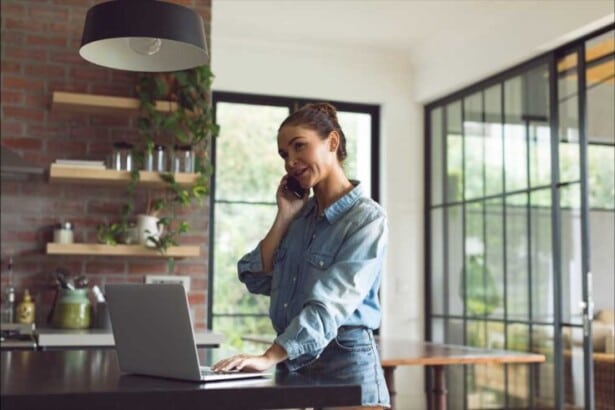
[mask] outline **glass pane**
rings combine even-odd
[[[533,321],[554,322],[554,302],[555,288],[553,280],[552,263],[553,258],[552,245],[552,231],[551,192],[549,188],[530,193],[530,221],[531,237],[530,241],[531,249],[531,269],[532,281],[531,285],[532,299],[532,317]]]
[[[464,329],[462,320],[452,319],[447,320],[446,336],[445,343],[450,344],[464,345]]]
[[[463,215],[461,206],[452,206],[447,210],[448,234],[448,279],[445,284],[445,294],[448,294],[448,310],[447,314],[455,314],[460,315],[463,311],[463,283],[462,279],[463,265]]]
[[[563,364],[562,366],[564,382],[564,398],[567,408],[576,409],[584,409],[585,394],[584,383],[585,383],[584,370],[583,331],[580,327],[563,327],[562,332],[564,346],[563,355]]]
[[[482,201],[478,203],[471,203],[466,206],[466,215],[465,220],[466,224],[465,253],[466,258],[465,271],[465,299],[466,313],[471,316],[482,316],[490,314],[495,308],[496,304],[492,299],[494,288],[493,278],[489,278],[486,271],[485,260],[484,231],[484,205]]]
[[[468,320],[466,324],[466,345],[476,347],[486,347],[486,334],[487,330],[485,322],[480,320]]]
[[[464,409],[465,398],[464,395],[464,366],[445,366],[446,380],[448,391],[447,404],[450,409]],[[464,333],[463,322],[460,320],[448,320],[448,323],[445,343],[451,344],[464,345]]]
[[[577,54],[573,53],[564,57],[557,62],[558,76],[558,96],[559,146],[559,178],[561,182],[579,181],[580,177],[580,157],[579,134],[578,99]]]
[[[554,356],[554,328],[551,326],[538,326],[534,325],[532,331],[532,340],[531,351],[537,353],[545,355],[546,361],[537,365],[536,383],[533,383],[535,397],[534,402],[537,408],[554,408],[555,403],[556,377],[560,377],[555,373]]]
[[[586,71],[587,101],[587,122],[588,142],[593,143],[605,143],[611,145],[615,143],[615,119],[613,108],[615,97],[614,87],[615,83],[615,60],[613,56],[615,49],[615,31],[611,31],[586,42]]]
[[[444,303],[446,297],[445,290],[444,264],[443,221],[443,212],[442,207],[431,211],[431,227],[432,231],[431,240],[431,308],[433,314],[445,314]]]
[[[485,282],[487,291],[486,296],[488,308],[486,314],[492,318],[504,318],[504,252],[504,237],[503,202],[500,198],[491,200],[485,202],[485,230],[486,234],[485,243]]]
[[[344,167],[347,176],[351,179],[359,180],[363,186],[364,192],[371,195],[371,188],[372,154],[371,147],[372,141],[371,128],[372,124],[371,115],[364,113],[357,113],[338,111],[338,120],[346,138],[347,157],[344,163]]]
[[[446,380],[446,385],[448,390],[447,399],[447,410],[465,410],[466,397],[464,395],[464,382],[465,378],[464,374],[465,367],[460,365],[451,365],[445,366]]]
[[[467,390],[468,398],[468,408],[473,409],[502,408],[505,403],[506,380],[504,374],[504,365],[490,365],[480,365],[468,366]],[[470,346],[491,348],[499,343],[503,343],[499,348],[503,348],[504,336],[504,325],[500,322],[487,322],[470,320],[467,324],[467,337],[466,344]]]
[[[268,316],[236,316],[232,317],[226,316],[217,316],[213,315],[213,327],[217,333],[222,333],[225,337],[224,345],[229,345],[248,354],[262,354],[268,346],[261,344],[257,344],[244,341],[242,337],[249,335],[255,335],[262,336],[272,335],[272,340],[276,333],[273,328],[270,320]]]
[[[486,121],[484,125],[485,145],[485,195],[491,195],[501,193],[503,185],[503,140],[502,109],[501,91],[502,87],[499,84],[486,90],[484,94],[485,102],[485,117]]]
[[[445,341],[445,320],[443,319],[433,319],[432,322],[432,341],[436,343],[444,343]]]
[[[431,133],[430,137],[431,151],[431,204],[434,205],[441,204],[443,200],[442,198],[443,180],[443,147],[442,124],[442,108],[438,108],[430,111],[430,125]]]
[[[482,100],[482,93],[476,93],[464,99],[464,155],[465,177],[464,181],[465,195],[465,200],[484,196],[484,160],[485,154],[484,145],[484,130]]]
[[[523,189],[527,189],[527,152],[526,129],[525,124],[522,120],[523,107],[522,106],[523,96],[522,77],[515,77],[505,82],[504,89],[505,100],[504,111],[505,115],[504,134],[505,170],[506,192],[514,191]]]
[[[508,378],[508,399],[509,407],[514,408],[527,408],[530,400],[529,366],[525,365],[508,365],[506,371]],[[525,352],[529,350],[530,346],[529,339],[529,326],[522,324],[510,324],[507,328],[507,337],[508,349],[512,350]]]
[[[589,204],[590,208],[609,211],[613,211],[615,199],[615,152],[614,145],[596,145],[590,144],[587,148],[588,162],[588,176]]]
[[[529,308],[528,269],[529,265],[528,244],[527,204],[528,198],[528,194],[518,194],[506,198],[506,234],[507,300],[508,319],[529,320]]]
[[[470,368],[469,387],[468,404],[470,408],[505,408],[505,402],[506,387],[505,370],[506,366],[502,364],[491,364],[487,365],[475,365]],[[485,327],[485,335],[483,347],[494,349],[504,349],[505,333],[504,323],[500,322],[486,322]]]
[[[453,202],[460,201],[462,197],[463,181],[462,175],[463,153],[461,115],[461,102],[457,102],[449,104],[446,109],[446,128],[447,132],[446,136],[447,174],[446,202]]]
[[[551,139],[550,126],[548,122],[536,121],[529,122],[529,134],[530,142],[529,151],[530,173],[530,184],[532,187],[543,186],[549,186],[551,182]]]
[[[274,219],[277,209],[276,205],[230,204],[217,203],[216,207],[215,222],[215,237],[216,251],[214,257],[214,267],[215,277],[213,313],[259,313],[268,314],[269,297],[251,294],[237,278],[237,261],[246,253],[255,248],[266,232]]]
[[[562,281],[561,285],[562,297],[562,319],[564,323],[582,324],[582,318],[580,304],[582,300],[582,257],[581,234],[580,186],[578,182],[560,188],[560,195],[561,235],[561,275]]]
[[[527,71],[523,76],[524,87],[523,92],[523,119],[530,121],[539,121],[548,122],[549,110],[549,84],[548,65],[544,64]]]
[[[545,65],[536,68],[525,74],[524,79],[526,84],[525,95],[525,101],[527,101],[527,107],[524,119],[529,139],[529,146],[530,186],[542,186],[551,184],[551,166],[550,135],[549,112],[549,82],[548,67]]]
[[[220,129],[220,134],[216,140],[216,199],[259,202],[270,202],[275,203],[275,194],[280,178],[285,174],[283,161],[279,156],[277,150],[277,131],[280,124],[289,113],[287,107],[279,107],[221,102],[216,105],[216,119]]]

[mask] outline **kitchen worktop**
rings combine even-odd
[[[302,375],[295,373],[279,373],[256,379],[203,383],[188,382],[123,373],[119,368],[117,354],[114,349],[94,348],[79,350],[72,349],[44,351],[10,351],[0,353],[0,403],[3,410],[20,409],[104,410],[111,409],[161,410],[172,409],[214,409],[237,410],[272,409],[306,407],[350,406],[360,404],[361,388],[359,382],[347,378],[339,380],[325,375]],[[199,362],[208,365],[228,355],[226,351],[219,349],[199,349]]]

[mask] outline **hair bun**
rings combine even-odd
[[[338,120],[337,119],[337,114],[336,110],[334,106],[328,103],[316,103],[308,104],[308,106],[312,109],[322,113],[328,116],[332,119]]]

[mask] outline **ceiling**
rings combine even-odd
[[[463,69],[456,75],[447,75],[443,85],[423,91],[419,99],[432,98],[437,94],[460,86],[475,78],[480,78],[577,37],[579,28],[587,32],[613,21],[614,3],[609,0],[343,0],[212,0],[212,42],[215,54],[216,38],[263,42],[284,45],[292,44],[309,47],[346,47],[368,51],[373,49],[386,50],[405,56],[422,81],[442,82],[442,74],[430,79],[428,74],[454,57],[456,67],[468,67],[467,74]]]

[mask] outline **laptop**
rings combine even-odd
[[[120,367],[123,372],[144,375],[202,382],[231,380],[263,377],[268,374],[260,373],[234,371],[221,373],[215,372],[209,367],[200,365],[185,288],[180,284],[107,284],[105,288],[112,329]]]

